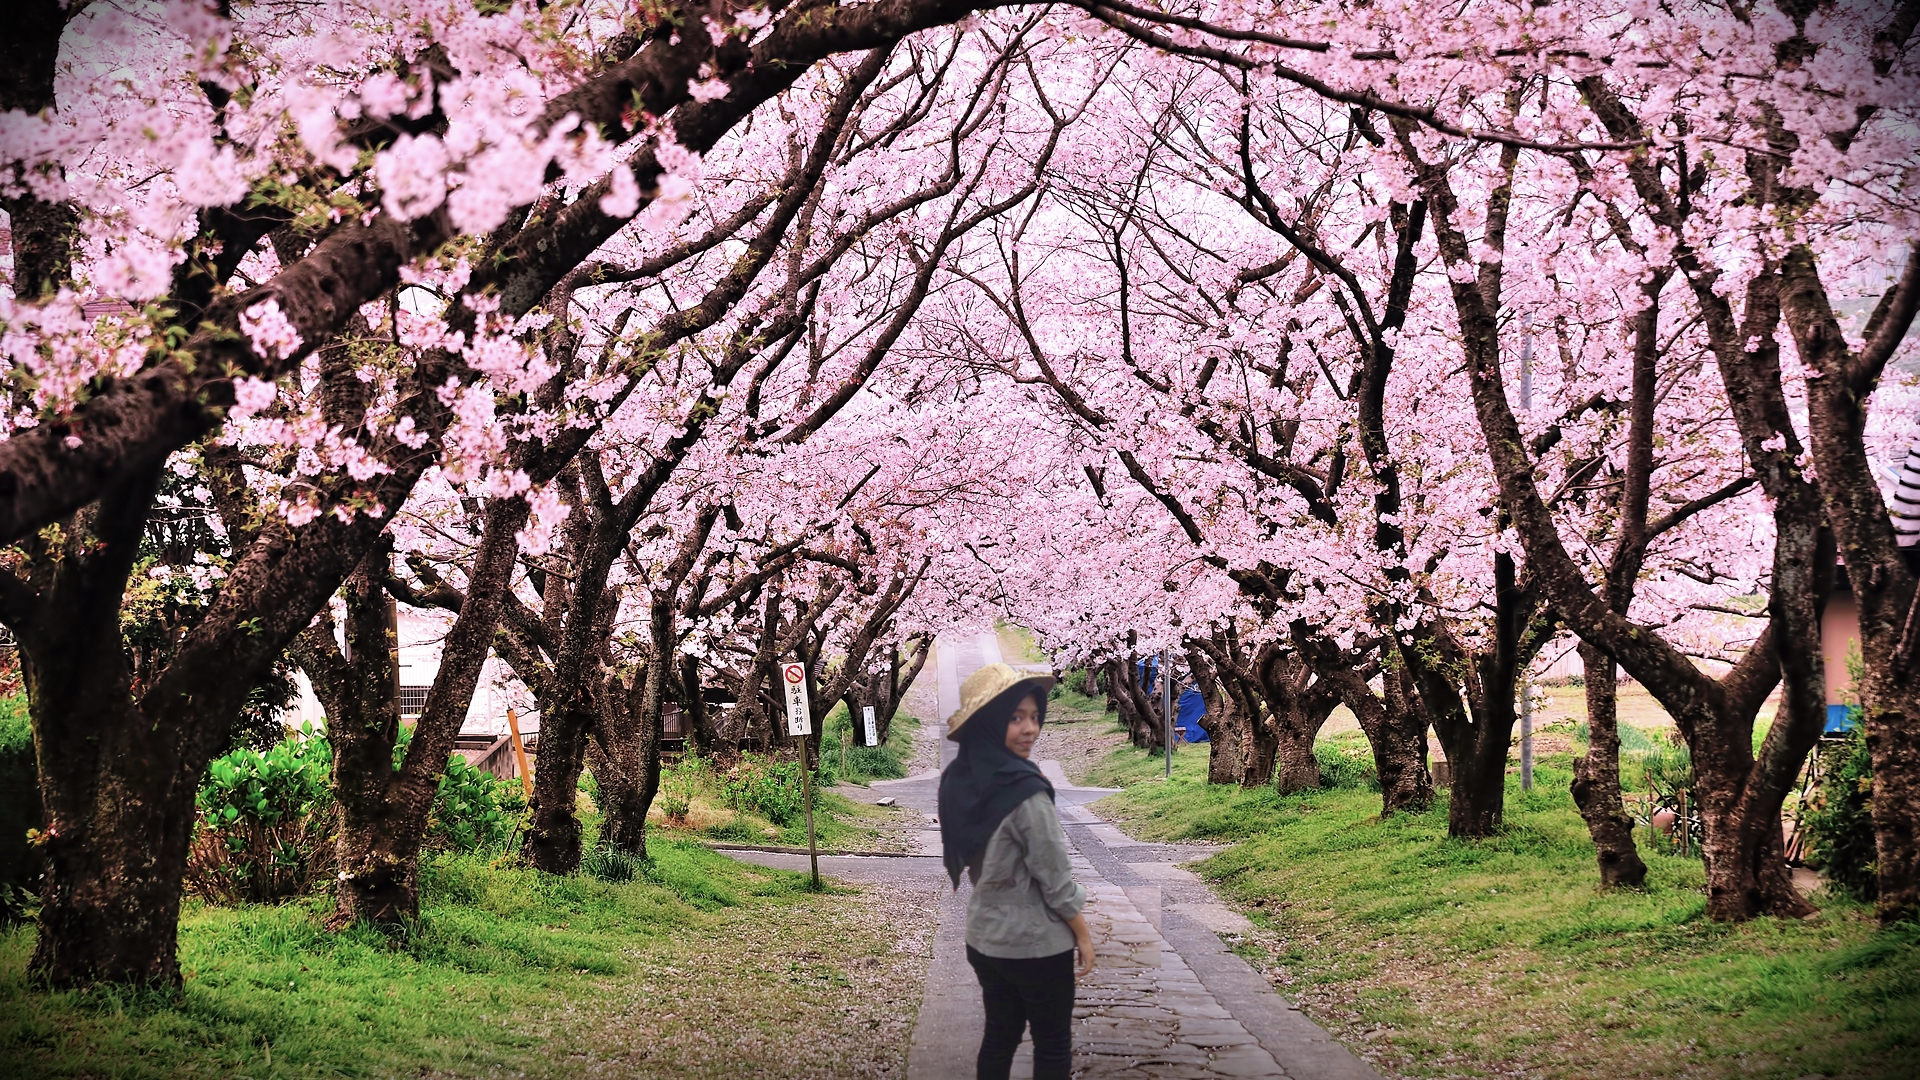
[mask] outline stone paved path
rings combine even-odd
[[[1073,786],[1057,761],[1044,761],[1074,858],[1075,875],[1090,893],[1085,913],[1095,941],[1096,969],[1078,988],[1074,1022],[1074,1075],[1083,1080],[1200,1080],[1204,1078],[1272,1077],[1287,1080],[1379,1080],[1378,1076],[1287,1002],[1221,939],[1246,928],[1246,920],[1217,901],[1196,875],[1177,864],[1207,855],[1213,848],[1138,843],[1085,807],[1111,790]],[[878,883],[940,882],[931,966],[908,1060],[908,1080],[970,1080],[983,1022],[979,987],[965,958],[964,918],[968,887],[953,893],[943,881],[936,813],[937,772],[872,784],[871,797],[895,796],[903,807],[926,815],[917,856],[894,858],[822,857],[823,874]],[[1001,659],[996,639],[989,634],[938,644],[937,673],[941,718],[957,709],[959,682],[976,667]],[[772,865],[804,864],[804,857],[768,853],[732,853]],[[1013,1077],[1031,1079],[1029,1042],[1015,1059]],[[926,734],[944,733],[938,722],[926,724]]]

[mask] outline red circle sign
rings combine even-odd
[[[787,682],[797,684],[801,683],[804,679],[804,667],[799,664],[789,664],[784,667],[784,676]]]

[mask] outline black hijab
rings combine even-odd
[[[938,796],[938,812],[943,843],[944,864],[957,890],[962,872],[983,850],[1005,817],[1031,796],[1041,792],[1053,799],[1053,787],[1033,762],[1014,755],[1005,745],[1006,731],[1016,706],[1030,694],[1038,701],[1040,724],[1045,725],[1046,693],[1024,683],[1008,690],[979,710],[961,728],[955,741],[960,745],[958,754],[942,773]]]

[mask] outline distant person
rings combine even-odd
[[[961,686],[961,707],[950,721],[948,737],[960,745],[958,754],[941,775],[938,808],[946,867],[957,891],[963,869],[974,885],[966,918],[967,956],[981,984],[986,1021],[977,1061],[977,1080],[1005,1080],[1025,1028],[1032,1025],[1034,1080],[1067,1080],[1071,1062],[1071,1027],[1076,979],[1090,973],[1095,962],[1089,930],[1081,913],[1087,890],[1073,880],[1066,840],[1054,805],[1053,788],[1029,757],[1045,718],[1046,694],[1056,680],[1046,675],[1026,675],[1001,662],[977,669]]]

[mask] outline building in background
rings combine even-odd
[[[510,669],[496,656],[489,655],[460,734],[463,752],[483,745],[489,748],[509,734],[507,709],[514,708],[522,736],[530,740],[537,736],[540,725],[532,694],[511,673]],[[451,624],[451,618],[402,606],[398,608],[400,668],[399,700],[403,723],[417,719],[439,668],[441,643]],[[296,728],[305,721],[320,729],[325,728],[325,712],[304,673],[296,675],[301,694],[287,722]]]

